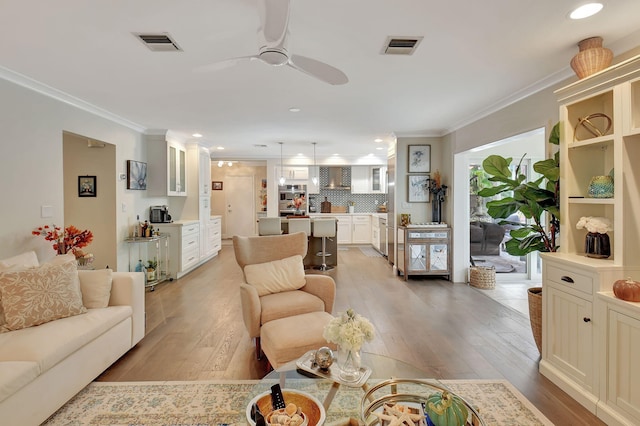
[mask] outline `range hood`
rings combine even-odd
[[[343,167],[328,167],[328,184],[322,188],[324,189],[345,190],[351,190],[349,182],[343,182]]]

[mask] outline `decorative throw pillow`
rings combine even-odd
[[[78,273],[79,278],[83,304],[85,307],[90,309],[97,308],[103,308],[107,307],[109,302],[112,284],[112,269],[103,269],[101,270],[79,270]]]
[[[10,330],[16,330],[42,324],[54,320],[84,313],[88,310],[83,306],[78,283],[77,266],[75,262],[65,262],[60,265],[48,264],[22,271],[0,273],[0,292],[2,296],[1,303],[5,313],[6,327]]]
[[[296,290],[302,287],[306,284],[303,260],[301,255],[297,255],[283,259],[260,264],[246,265],[244,271],[247,283],[256,287],[259,296],[285,291]]]
[[[0,261],[0,272],[17,271],[39,266],[37,256],[34,251],[29,251],[13,257],[1,260]],[[0,333],[5,332],[10,330],[6,326],[6,322],[1,301],[1,292],[0,294]]]

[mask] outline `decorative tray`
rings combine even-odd
[[[362,387],[370,376],[372,371],[368,366],[360,366],[360,378],[356,381],[350,383],[339,378],[340,371],[338,365],[335,363],[330,366],[328,370],[322,370],[316,366],[314,366],[315,351],[311,350],[306,353],[297,360],[296,363],[297,368],[317,376],[325,378],[349,387]]]

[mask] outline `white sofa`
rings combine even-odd
[[[56,320],[32,327],[0,334],[0,425],[39,425],[141,340],[145,333],[145,303],[144,278],[143,273],[114,272],[108,306],[104,308],[90,309],[86,313]]]

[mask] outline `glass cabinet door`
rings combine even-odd
[[[411,244],[411,242],[408,246],[409,252],[409,263],[407,266],[407,271],[428,271],[426,260],[427,248],[427,244]]]
[[[177,192],[177,150],[174,146],[169,146],[169,188],[168,188],[170,192]]]
[[[429,271],[441,271],[448,272],[449,269],[448,264],[448,244],[431,244],[429,247]]]

